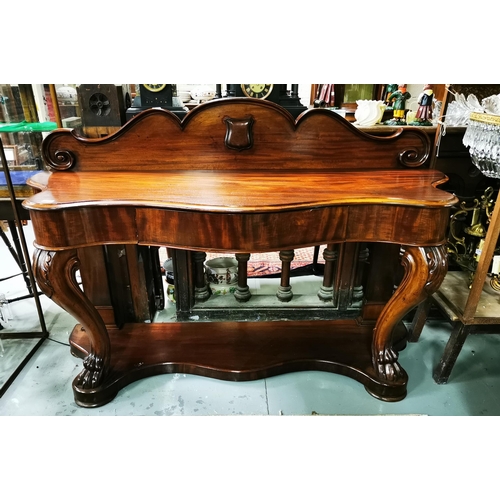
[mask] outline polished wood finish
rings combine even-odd
[[[105,263],[105,248],[101,246],[94,246],[90,247],[84,247],[77,250],[78,254],[78,258],[81,264],[80,272],[82,283],[85,293],[89,299],[94,305],[108,327],[115,326],[121,322],[116,320],[115,313],[116,309],[112,305],[107,269]],[[86,261],[89,264],[85,265]]]
[[[303,179],[296,173],[287,172],[265,173],[266,183],[262,184],[263,173],[258,171],[206,171],[178,169],[168,173],[168,181],[159,185],[153,183],[160,177],[157,172],[97,172],[61,172],[56,175],[44,172],[35,175],[29,183],[49,188],[32,196],[26,206],[34,210],[88,207],[138,206],[144,211],[149,207],[170,209],[206,211],[210,213],[274,213],[288,210],[314,208],[332,205],[367,205],[380,206],[380,214],[394,206],[402,205],[423,208],[439,207],[450,199],[448,193],[433,188],[447,181],[440,172],[415,170],[395,171],[380,169],[373,171],[309,172]],[[116,190],[117,185],[123,190],[117,198]],[[350,189],[354,183],[356,190]],[[279,191],[280,198],[275,197]]]
[[[161,281],[159,260],[158,256],[144,248],[140,249],[130,245],[104,246],[100,251],[95,247],[92,254],[81,252],[79,256],[81,264],[82,283],[90,300],[97,306],[107,326],[121,325],[125,322],[136,321],[138,322],[152,320],[157,310],[164,308],[157,296],[163,297],[163,285]],[[126,86],[105,84],[80,84],[77,88],[79,109],[77,114],[81,115],[82,126],[77,128],[86,138],[101,138],[117,132],[126,121],[125,112],[130,98]],[[96,114],[99,105],[102,113]],[[94,109],[90,108],[93,100]],[[56,99],[54,107],[58,108]]]
[[[53,131],[45,141],[44,152],[46,163],[56,170],[87,171],[112,171],[229,170],[273,171],[287,169],[295,171],[308,170],[374,170],[422,166],[429,156],[430,141],[427,135],[414,128],[399,129],[389,136],[375,137],[354,128],[344,119],[328,110],[315,109],[305,112],[297,121],[283,108],[274,106],[269,102],[248,98],[228,98],[201,104],[191,111],[181,122],[174,114],[164,110],[152,109],[141,113],[125,124],[119,132],[102,139],[79,139],[73,130]],[[236,105],[236,116],[242,119],[251,115],[253,119],[251,134],[254,147],[240,151],[227,148],[224,140],[227,130],[224,118],[233,113]],[[355,140],[356,149],[348,146]],[[320,142],[322,154],[317,154]]]
[[[154,324],[128,324],[121,330],[110,330],[110,341],[113,347],[112,359],[113,370],[98,389],[75,386],[75,395],[79,405],[87,407],[101,406],[114,398],[118,391],[134,380],[162,373],[187,373],[233,381],[247,381],[286,373],[291,371],[320,370],[346,375],[362,383],[368,391],[387,401],[398,401],[406,396],[406,374],[401,368],[400,377],[396,382],[381,381],[373,369],[370,353],[372,325],[361,325],[353,319],[334,321],[287,321],[287,328],[279,328],[276,321],[260,322],[255,329],[255,323],[226,321],[222,322]],[[78,324],[71,335],[71,349],[73,354],[86,360],[92,351],[86,331]],[[144,345],[151,347],[145,351]]]
[[[299,369],[326,369],[358,379],[373,396],[389,401],[401,400],[406,394],[407,376],[399,362],[393,339],[404,315],[437,289],[447,270],[445,246],[449,209],[457,199],[437,187],[447,180],[443,174],[421,168],[429,156],[429,137],[415,130],[400,130],[388,137],[375,137],[365,134],[331,112],[310,109],[295,121],[285,110],[271,103],[247,98],[215,101],[195,107],[182,121],[168,111],[150,110],[135,117],[114,135],[100,140],[79,138],[67,130],[53,132],[44,142],[44,155],[54,172],[36,176],[30,183],[41,191],[24,202],[31,214],[35,235],[37,280],[43,292],[75,316],[81,325],[72,336],[73,351],[84,357],[84,368],[73,384],[75,399],[82,407],[106,404],[125,384],[149,374],[180,371],[236,380],[246,380]],[[196,281],[200,285],[199,264],[191,259],[192,252],[218,251],[237,254],[240,300],[251,302],[246,283],[246,262],[252,252],[277,250],[286,263],[297,248],[326,244],[329,253],[338,245],[354,245],[358,251],[359,243],[385,242],[401,248],[402,281],[379,315],[368,322],[362,313],[352,320],[308,321],[187,322],[183,323],[125,325],[119,330],[108,330],[95,308],[75,282],[79,248],[100,245],[168,246],[172,251],[179,313],[190,312],[195,298],[188,289]],[[323,287],[330,287],[334,253],[327,254],[329,270]],[[228,134],[227,123],[237,124],[237,135]],[[286,267],[281,286],[286,289],[289,282]]]

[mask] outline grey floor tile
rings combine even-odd
[[[100,410],[108,413],[113,406],[116,414],[124,415],[185,416],[222,416],[245,415],[267,415],[267,407],[265,385],[264,380],[239,383],[210,379],[193,375],[183,374],[170,374],[157,376],[135,382],[122,390],[111,404],[111,408]]]
[[[7,338],[0,341],[0,388],[4,386],[14,374],[20,365],[20,360],[24,360],[35,348],[41,339],[33,338],[22,339],[24,338],[9,339]]]
[[[7,390],[0,400],[0,415],[54,415],[63,414],[73,401],[71,383],[74,378],[81,370],[81,362],[69,354],[69,348],[46,340],[30,360],[22,371]]]
[[[408,393],[405,399],[399,402],[389,403],[380,401],[368,395],[362,384],[341,375],[318,372],[308,372],[281,375],[267,380],[267,384],[270,414],[297,415],[319,414],[324,415],[451,415],[500,415],[500,368],[496,359],[500,349],[500,335],[476,335],[469,337],[447,384],[437,385],[432,377],[432,373],[442,354],[452,328],[445,322],[431,322],[425,328],[418,343],[408,344],[407,348],[400,353],[400,362],[409,375]]]
[[[102,407],[91,409],[83,408],[75,404],[71,387],[72,381],[82,369],[82,361],[70,354],[68,347],[46,340],[0,400],[0,415],[25,415],[48,416],[70,415],[75,416],[141,415],[162,416],[187,415],[264,415],[268,414],[265,384],[264,380],[236,383],[183,374],[168,374],[149,377],[133,383],[126,387],[109,403]]]

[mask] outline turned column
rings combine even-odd
[[[366,264],[368,260],[369,254],[369,250],[366,245],[366,243],[359,245],[358,250],[358,259],[352,294],[351,307],[361,307],[362,305],[364,294],[363,286],[364,268],[364,264]]]
[[[234,295],[235,299],[239,302],[245,302],[249,300],[251,296],[247,282],[247,263],[250,257],[250,253],[246,253],[244,254],[236,254],[235,256],[238,263],[238,283]]]
[[[292,299],[293,295],[292,288],[290,284],[290,270],[291,262],[294,257],[294,250],[285,250],[279,252],[279,257],[282,262],[281,276],[281,280],[280,285],[276,294],[278,299],[282,302],[288,302]]]
[[[334,297],[334,272],[335,262],[338,257],[338,252],[334,250],[334,244],[328,244],[324,251],[323,250],[323,255],[325,262],[323,282],[317,294],[320,300],[327,302],[328,301],[333,301]]]
[[[195,291],[194,289],[195,300],[200,301],[205,301],[209,298],[210,294],[205,278],[204,269],[204,263],[206,259],[206,252],[193,251],[194,269],[194,276],[195,284],[194,282]]]

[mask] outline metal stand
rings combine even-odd
[[[23,255],[20,240],[19,232],[14,221],[8,220],[9,228],[11,232],[14,245],[13,248],[9,240],[3,230],[0,234],[3,240],[18,266],[24,279],[28,291],[28,295],[9,300],[11,302],[34,296],[33,290],[27,269],[27,265]],[[14,277],[19,275],[15,275],[4,279],[0,278],[0,281]]]
[[[16,196],[4,150],[2,141],[0,136],[0,157],[5,176],[14,215],[14,219],[18,230],[14,241],[18,250],[17,258],[16,260],[27,283],[27,286],[30,293],[28,297],[33,296],[34,297],[41,328],[41,332],[16,332],[5,334],[0,334],[0,340],[8,338],[13,339],[25,339],[34,338],[39,340],[2,386],[0,389],[0,397],[2,396],[33,355],[43,342],[49,336],[46,326],[36,284],[31,266],[29,253],[22,227],[22,223],[18,206],[16,202]],[[20,238],[17,242],[17,234]]]

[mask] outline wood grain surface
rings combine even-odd
[[[400,129],[388,136],[373,136],[358,129],[335,113],[324,109],[309,109],[295,120],[284,108],[273,103],[257,99],[241,98],[230,98],[210,101],[195,108],[186,115],[182,122],[174,114],[162,109],[150,109],[137,115],[114,134],[101,139],[80,138],[74,131],[65,129],[54,131],[44,140],[43,153],[46,164],[57,170],[71,169],[79,171],[170,170],[240,170],[248,168],[264,171],[289,169],[295,171],[333,169],[368,170],[421,167],[429,157],[430,143],[428,135],[417,129]],[[234,121],[248,121],[252,124],[249,130],[252,145],[250,149],[236,150],[228,147],[228,119]]]
[[[172,172],[60,172],[51,175],[41,173],[28,182],[32,185],[44,190],[31,197],[24,205],[31,210],[57,209],[84,206],[135,206],[233,213],[266,212],[336,205],[378,204],[429,207],[452,206],[456,201],[455,196],[436,187],[448,179],[439,171],[427,170],[352,172],[309,172],[303,176],[295,172],[219,171],[184,170]]]

